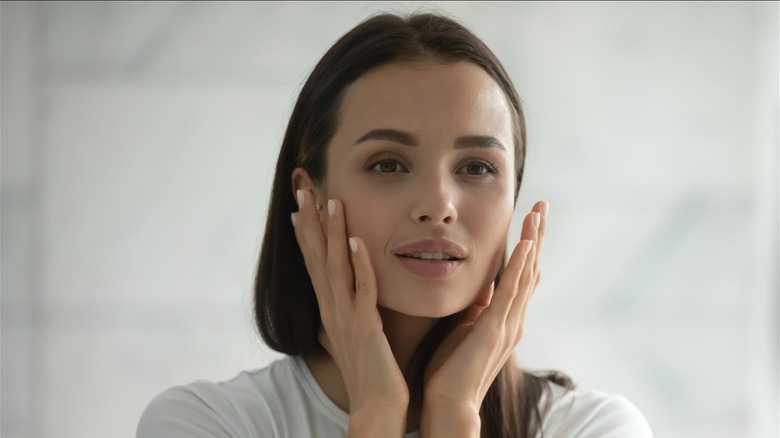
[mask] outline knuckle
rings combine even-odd
[[[314,267],[318,266],[321,262],[320,262],[323,258],[320,252],[313,249],[305,248],[301,246],[300,250],[305,263],[309,267]]]
[[[509,284],[509,282],[505,282],[508,284],[500,285],[499,284],[499,288],[497,292],[498,296],[502,296],[502,295],[506,294],[510,300],[516,296],[518,292],[519,285],[517,283]],[[508,289],[508,291],[504,292],[504,289]],[[496,295],[495,293],[493,299],[495,299]]]
[[[328,275],[332,277],[341,274],[343,271],[343,263],[332,258],[328,258],[327,267],[327,271]]]
[[[369,286],[368,285],[367,281],[365,279],[358,276],[355,280],[355,289],[358,293],[367,291]]]
[[[518,287],[519,288],[521,284],[522,285],[527,285],[531,279],[532,273],[530,270],[523,270],[525,271],[521,274],[520,281]]]

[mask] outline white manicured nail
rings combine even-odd
[[[540,222],[540,214],[538,213],[534,213],[533,216],[532,220],[534,228],[537,229],[538,229]]]
[[[334,214],[336,206],[335,207],[335,203],[332,199],[328,201],[328,212],[329,216],[332,216]]]
[[[296,213],[291,213],[291,221],[294,228],[296,225]]]
[[[356,240],[353,238],[349,238],[349,244],[351,249],[353,253],[357,252],[358,248],[358,246]]]
[[[549,207],[549,202],[545,202],[542,207],[542,215],[545,219],[546,218],[548,213]]]
[[[296,196],[299,209],[300,209],[304,202],[305,198],[304,194],[301,189],[296,191]]]

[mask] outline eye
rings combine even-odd
[[[407,170],[402,164],[395,160],[389,159],[384,159],[370,165],[369,168],[371,171],[375,171],[381,173],[390,173],[403,172]]]
[[[484,161],[477,161],[469,163],[462,167],[458,173],[463,173],[476,176],[485,175],[489,173],[498,173],[495,167],[489,163]]]

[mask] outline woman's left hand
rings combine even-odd
[[[463,314],[463,318],[444,340],[435,353],[426,371],[423,411],[420,425],[423,436],[479,436],[479,410],[486,393],[500,370],[511,356],[523,333],[527,307],[540,278],[538,262],[545,229],[545,219],[548,203],[538,202],[524,220],[520,241],[515,248],[506,266],[499,284],[495,289],[492,284]]]

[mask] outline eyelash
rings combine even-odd
[[[486,176],[492,174],[497,174],[499,173],[495,165],[484,159],[478,159],[468,163],[461,167],[461,169],[470,166],[476,165],[484,167],[485,171],[484,173],[474,174],[465,173],[470,176]],[[406,169],[398,160],[389,158],[384,158],[371,163],[367,166],[367,170],[371,172],[376,172],[382,174],[390,174],[397,173],[396,171],[390,172],[382,172],[375,168],[380,165],[386,163],[396,164],[399,167]]]
[[[477,165],[483,166],[485,168],[485,172],[481,174],[468,174],[474,176],[481,176],[491,174],[497,174],[498,172],[497,168],[491,163],[485,160],[479,160],[470,162],[464,166],[464,168],[468,166]]]

